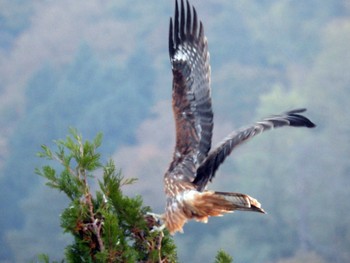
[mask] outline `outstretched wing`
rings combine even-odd
[[[254,136],[272,128],[276,128],[286,126],[301,127],[305,127],[312,128],[316,126],[307,118],[302,115],[298,114],[307,110],[305,109],[297,109],[292,111],[286,112],[285,114],[273,116],[265,119],[255,124],[250,127],[242,129],[229,135],[214,151],[212,151],[198,169],[196,177],[193,183],[199,191],[203,190],[209,181],[215,176],[215,172],[224,161],[226,157],[230,154],[235,147],[253,137]]]
[[[211,103],[210,84],[210,73],[209,56],[206,37],[205,38],[202,23],[198,23],[196,11],[192,6],[192,13],[188,0],[186,10],[183,0],[181,0],[181,10],[179,11],[177,0],[176,1],[174,22],[170,18],[169,41],[169,52],[173,75],[173,84],[172,99],[173,109],[176,126],[176,145],[172,163],[168,171],[173,171],[173,169],[180,169],[185,178],[192,181],[195,175],[196,170],[201,162],[205,159],[211,147],[211,143],[213,124],[213,116]]]

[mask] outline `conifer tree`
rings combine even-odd
[[[100,155],[97,151],[102,142],[102,134],[98,134],[92,142],[83,140],[82,136],[74,129],[70,129],[70,135],[64,140],[55,141],[58,150],[53,151],[45,145],[41,146],[42,150],[38,153],[39,157],[58,162],[62,167],[60,172],[48,165],[36,169],[36,173],[47,180],[46,185],[62,192],[70,199],[70,204],[63,212],[61,216],[61,226],[66,233],[70,233],[73,237],[73,243],[67,246],[65,250],[65,256],[62,262],[177,262],[176,248],[173,240],[166,230],[162,232],[154,231],[154,227],[159,227],[159,223],[149,213],[151,209],[143,205],[141,196],[131,198],[123,194],[122,188],[137,181],[133,178],[124,178],[112,160],[102,165]],[[93,194],[88,182],[98,174],[102,178],[98,183],[99,189]],[[215,262],[232,262],[231,258],[223,252],[219,251]],[[50,262],[49,255],[43,254],[38,256],[39,262]]]

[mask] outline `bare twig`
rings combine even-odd
[[[158,250],[158,262],[162,262],[161,247],[162,249],[162,240],[164,236],[164,235],[163,231],[160,231],[158,237],[156,249]]]
[[[80,168],[81,169],[78,169],[80,175],[82,176],[85,188],[85,199],[89,209],[90,218],[93,228],[94,232],[96,235],[98,242],[100,250],[100,251],[104,251],[104,244],[101,237],[101,228],[102,224],[98,224],[99,220],[95,218],[94,210],[92,201],[92,197],[90,192],[89,187],[87,180],[87,176],[85,170]]]

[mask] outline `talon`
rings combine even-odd
[[[153,226],[153,227],[150,232],[152,233],[155,232],[163,232],[163,231],[165,228],[165,224],[162,224],[162,225],[158,227],[159,226]]]
[[[164,220],[163,215],[153,213],[149,212],[147,212],[146,215],[147,218],[148,216],[149,226],[151,230],[150,232],[161,232],[164,230],[165,226],[165,224],[160,222],[162,222]],[[151,222],[152,221],[154,222]]]

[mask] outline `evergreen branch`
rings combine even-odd
[[[36,169],[36,173],[48,180],[47,185],[64,192],[71,200],[70,204],[61,215],[61,226],[65,232],[73,234],[74,243],[66,247],[66,258],[68,262],[176,262],[176,249],[168,232],[162,233],[151,233],[151,229],[159,223],[147,217],[145,213],[150,211],[150,207],[144,207],[140,196],[133,198],[123,195],[121,187],[134,183],[136,179],[125,178],[116,169],[112,160],[108,161],[106,165],[100,165],[100,154],[96,151],[101,144],[102,135],[98,134],[92,142],[86,141],[74,129],[70,129],[70,135],[64,140],[55,141],[57,151],[53,152],[46,146],[42,146],[42,150],[37,156],[58,162],[64,169],[61,173],[57,173],[55,169],[49,166],[45,166],[40,169]],[[91,192],[88,179],[99,167],[103,169],[103,179],[98,181],[99,189],[94,196]]]
[[[83,179],[83,183],[85,192],[85,201],[88,207],[90,218],[91,223],[99,245],[99,249],[102,253],[104,250],[104,244],[101,237],[101,227],[102,225],[100,221],[99,223],[99,219],[95,218],[94,208],[92,200],[92,196],[90,192],[90,190],[87,179],[87,175],[86,171],[83,167],[82,168],[80,163],[78,163],[77,172],[78,170],[78,177]],[[71,130],[76,140],[79,147],[79,151],[78,153],[80,158],[76,159],[84,160],[85,155],[85,151],[81,136],[79,136],[77,132],[75,130]],[[88,148],[89,144],[87,143],[87,147],[86,148]]]
[[[215,263],[231,263],[233,262],[233,258],[223,250],[221,250],[223,249],[219,250],[217,254],[215,259]]]
[[[68,165],[67,164],[64,159],[59,158],[59,156],[55,154],[52,155],[53,160],[56,160],[58,162],[63,166],[64,166],[67,171],[69,171],[70,174],[74,176],[77,176],[77,172],[76,174],[75,171]]]

